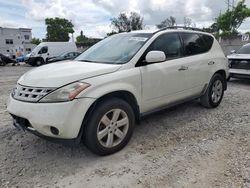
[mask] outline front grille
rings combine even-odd
[[[250,60],[245,60],[237,59],[233,59],[235,60],[230,60],[230,68],[237,69],[241,69],[250,70]]]
[[[38,88],[34,87],[24,86],[17,84],[16,88],[14,88],[12,95],[14,99],[25,101],[31,102],[35,102],[39,101],[42,97],[53,91],[56,88]]]

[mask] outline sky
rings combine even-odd
[[[107,32],[111,31],[110,19],[118,16],[121,11],[127,13],[134,11],[140,14],[144,19],[145,28],[151,28],[169,16],[174,16],[177,20],[177,24],[183,24],[184,17],[190,17],[197,27],[206,27],[212,24],[214,20],[220,13],[226,11],[227,7],[225,3],[226,0],[7,0],[0,0],[0,27],[12,27],[17,28],[19,27],[32,28],[33,37],[40,38],[45,38],[46,34],[45,18],[50,17],[61,17],[72,21],[74,25],[75,36],[79,35],[80,31],[83,30],[84,34],[89,37],[94,37],[98,38],[105,37]],[[248,18],[242,25],[240,29],[243,32],[250,31],[250,18]],[[247,7],[250,7],[250,0],[246,0]],[[236,4],[239,0],[235,0]]]

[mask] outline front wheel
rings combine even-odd
[[[42,59],[37,59],[35,64],[36,66],[40,66],[44,64],[44,60]]]
[[[200,101],[202,105],[208,108],[213,108],[217,107],[221,103],[224,93],[224,86],[225,80],[222,75],[218,74],[215,74],[212,78],[207,89],[205,94],[200,98]]]
[[[100,155],[108,155],[116,152],[122,149],[129,141],[132,135],[134,127],[135,122],[135,118],[133,110],[130,105],[126,102],[118,98],[110,98],[98,104],[92,114],[90,119],[85,128],[84,138],[86,146],[94,153]]]

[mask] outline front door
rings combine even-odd
[[[185,91],[189,88],[186,84],[186,78],[188,70],[186,63],[182,57],[182,46],[179,35],[176,33],[168,33],[159,36],[150,46],[147,52],[155,50],[164,52],[166,56],[166,61],[158,63],[150,64],[145,65],[140,67],[141,74],[142,80],[142,111],[148,111],[161,106],[180,100],[186,97]]]

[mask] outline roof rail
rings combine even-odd
[[[169,27],[165,27],[158,30],[157,32],[169,29],[183,29],[197,31],[204,31],[201,29],[192,27],[180,26],[171,26]]]

